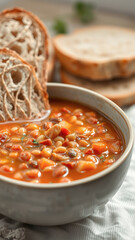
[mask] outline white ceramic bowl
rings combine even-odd
[[[126,149],[120,158],[110,167],[92,176],[69,183],[47,184],[36,184],[18,181],[0,175],[0,213],[1,213],[9,217],[22,222],[39,225],[56,225],[68,223],[84,218],[91,214],[93,210],[106,203],[110,200],[120,187],[125,177],[129,166],[132,153],[133,143],[133,129],[126,115],[116,104],[104,97],[92,91],[86,89],[64,84],[49,83],[48,88],[49,96],[51,97],[75,101],[91,107],[105,114],[122,132],[126,143]]]

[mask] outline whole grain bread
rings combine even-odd
[[[64,68],[71,73],[77,76],[84,77],[94,81],[98,80],[100,81],[111,80],[112,78],[123,77],[129,77],[135,73],[135,31],[128,29],[119,27],[109,26],[94,26],[78,30],[68,35],[59,35],[54,37],[53,41],[56,53],[56,55]]]
[[[101,94],[113,101],[120,106],[128,105],[131,104],[135,103],[135,76],[127,79],[115,79],[111,81],[105,82],[107,81],[100,82],[102,81],[95,82],[88,80],[84,78],[77,77],[69,73],[63,69],[61,69],[60,73],[62,82],[68,84],[77,85],[77,86],[86,88],[92,90]]]
[[[42,85],[44,85],[46,80],[46,74],[48,54],[48,36],[47,31],[45,27],[41,21],[40,22],[39,18],[30,12],[23,9],[17,8],[13,8],[15,9],[7,9],[0,13],[0,48],[8,48],[17,52],[22,58],[33,66],[34,66],[37,77],[41,84]]]
[[[11,50],[7,49],[0,49],[0,121],[4,121],[22,119],[32,119],[42,117],[49,108],[48,97],[47,92],[41,88],[41,86],[36,77],[36,75],[33,67],[22,59],[18,54]]]

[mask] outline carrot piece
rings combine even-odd
[[[92,144],[92,149],[93,149],[95,153],[100,154],[105,151],[107,150],[107,145],[105,143],[101,142],[96,142]]]
[[[78,161],[77,165],[77,169],[79,172],[92,170],[93,169],[95,168],[95,163],[91,161],[87,161],[81,160],[79,161]]]
[[[54,166],[55,164],[55,162],[51,160],[44,158],[42,158],[38,160],[38,163],[41,170],[42,170],[47,167],[50,166]]]
[[[63,121],[59,122],[59,125],[63,128],[69,129],[71,126],[71,124],[66,121]]]

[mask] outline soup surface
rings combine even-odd
[[[69,182],[90,176],[107,168],[115,162],[121,155],[123,153],[125,144],[123,138],[117,128],[109,121],[98,113],[87,107],[78,104],[65,101],[55,100],[51,100],[51,106],[52,110],[48,120],[41,122],[35,122],[31,123],[27,122],[0,124],[0,174],[15,179],[29,182],[40,183],[56,183]]]

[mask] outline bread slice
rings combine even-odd
[[[67,35],[59,35],[54,37],[53,41],[56,53],[56,55],[64,68],[71,73],[77,76],[84,77],[90,79],[94,81],[99,80],[109,80],[113,78],[122,77],[129,77],[135,73],[135,31],[128,29],[119,27],[109,26],[96,26],[92,27],[88,27],[74,32],[74,33]]]
[[[0,13],[0,48],[8,48],[15,51],[25,60],[33,66],[34,66],[37,77],[41,84],[43,86],[46,80],[46,67],[48,56],[48,36],[47,31],[45,27],[38,17],[37,17],[33,14],[23,9],[17,8],[5,10],[4,11]]]
[[[0,121],[5,121],[21,119],[32,119],[36,118],[41,117],[45,114],[47,109],[49,109],[48,97],[46,92],[42,89],[40,84],[37,79],[34,69],[31,65],[26,62],[17,54],[13,51],[8,49],[0,49]]]
[[[120,106],[128,105],[131,104],[135,103],[135,76],[127,79],[116,79],[111,81],[105,82],[107,81],[101,82],[93,82],[89,80],[77,77],[72,75],[66,71],[62,69],[61,70],[60,72],[61,76],[61,81],[64,83],[80,86],[78,87],[84,87],[88,89],[92,90],[101,94],[113,101]]]
[[[49,39],[49,57],[47,63],[47,70],[46,68],[47,75],[46,73],[47,77],[45,78],[47,78],[47,82],[48,82],[52,81],[53,77],[55,62],[55,58],[54,51],[51,39]]]

